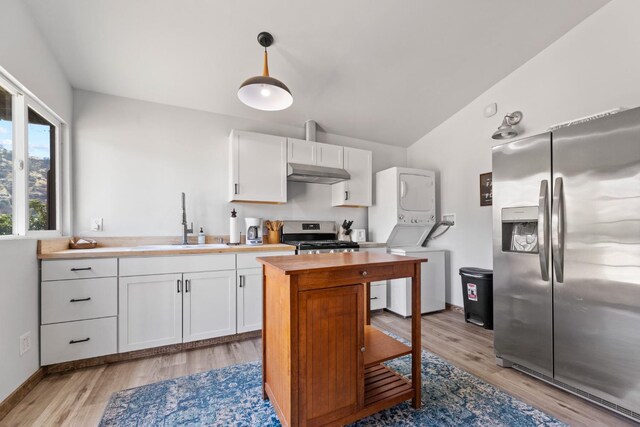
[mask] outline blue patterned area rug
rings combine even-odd
[[[113,393],[99,426],[281,426],[270,403],[262,399],[261,384],[261,361],[218,369]],[[506,426],[512,427],[529,426],[565,426],[560,421],[495,388],[474,376],[423,350],[422,355],[422,408],[416,411],[406,402],[359,421],[352,426]],[[408,378],[411,373],[410,355],[386,363],[390,367]]]

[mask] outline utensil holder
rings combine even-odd
[[[268,243],[271,244],[275,244],[280,243],[280,234],[279,230],[268,230],[267,237]]]

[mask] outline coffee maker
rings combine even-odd
[[[245,218],[246,228],[246,245],[262,245],[263,241],[262,218]]]

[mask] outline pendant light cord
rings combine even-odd
[[[267,49],[265,46],[264,51],[264,61],[263,72],[263,76],[269,77],[268,60],[268,56]]]

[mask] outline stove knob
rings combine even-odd
[[[348,249],[344,249],[343,252],[344,253],[348,253]]]
[[[353,253],[355,252],[355,249],[351,249],[350,252]]]
[[[311,250],[310,250],[306,252],[308,253],[306,254],[312,254],[315,252]]]
[[[315,253],[316,254],[320,254],[320,250],[316,250]]]
[[[329,253],[335,253],[335,250],[331,249]]]

